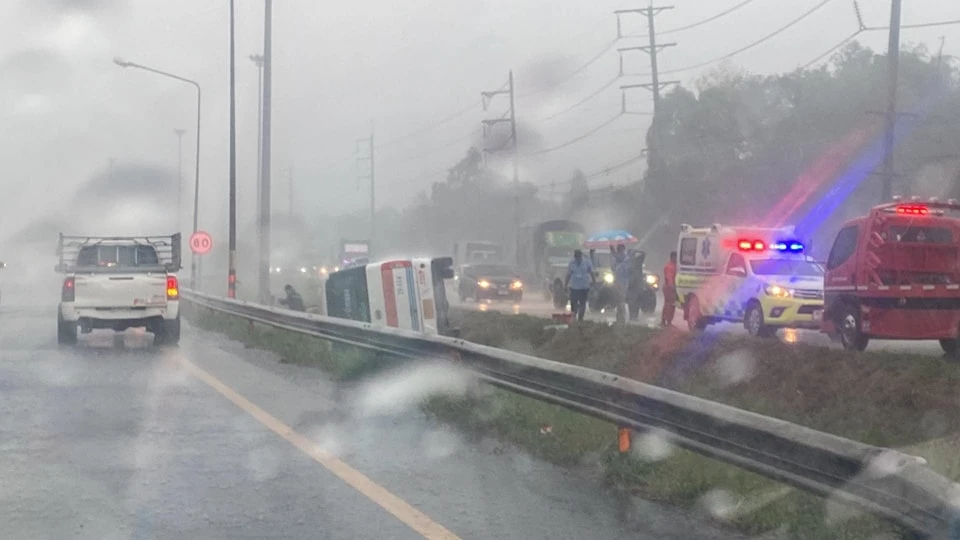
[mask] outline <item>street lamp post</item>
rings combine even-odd
[[[177,229],[178,231],[182,222],[182,184],[183,180],[182,167],[182,138],[186,131],[186,129],[178,128],[173,131],[177,135],[178,145],[178,170],[177,199]]]
[[[234,11],[235,1],[230,0],[229,4],[230,16],[229,20],[230,34],[230,74],[229,125],[229,185],[228,264],[228,282],[227,294],[229,298],[236,298],[236,243],[237,239],[236,226],[236,105],[235,78],[236,74],[235,65],[235,15]]]
[[[258,101],[257,118],[258,122],[257,129],[257,198],[258,220],[258,227],[260,222],[259,215],[261,188],[260,186],[262,178],[261,163],[263,153],[262,140],[263,99],[262,96],[264,56],[259,54],[254,54],[249,56],[250,60],[254,62],[257,68],[258,76]]]
[[[196,81],[146,66],[132,62],[126,61],[120,58],[114,58],[114,62],[119,66],[125,68],[135,68],[140,69],[183,82],[195,86],[197,93],[197,113],[196,136],[195,179],[192,224],[192,232],[198,232],[199,181],[200,159],[200,139],[201,117],[201,87]],[[191,287],[195,289],[197,281],[197,256],[191,256]]]

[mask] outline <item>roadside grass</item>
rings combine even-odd
[[[835,349],[717,335],[692,336],[682,332],[588,323],[565,330],[545,330],[546,321],[535,317],[460,311],[453,314],[465,340],[628,376],[635,379],[875,445],[895,447],[926,458],[933,469],[953,479],[960,479],[960,437],[951,435],[960,431],[960,367],[936,358],[878,352],[855,354]],[[596,469],[616,493],[636,495],[700,511],[745,534],[771,533],[788,538],[887,538],[900,536],[895,527],[876,518],[672,445],[668,437],[636,433],[630,454],[617,453],[615,426],[568,410],[487,386],[482,393],[464,398],[434,397],[422,404],[425,411],[462,429],[493,435],[554,463]],[[259,326],[207,311],[193,323],[276,353],[286,361],[321,367],[340,380],[358,377],[375,370],[382,364],[374,354],[275,329]]]
[[[270,351],[279,356],[282,362],[317,367],[327,372],[336,380],[344,381],[358,378],[377,369],[381,364],[377,353],[346,345],[331,342],[305,335],[247,321],[187,303],[184,309],[184,316],[198,327],[223,334],[246,345],[246,347]]]
[[[878,446],[903,447],[960,432],[960,365],[934,357],[877,351],[857,354],[833,348],[725,335],[692,335],[684,332],[588,323],[562,332],[534,333],[524,346],[526,329],[543,319],[495,313],[456,312],[465,340],[536,354],[541,357],[618,374],[641,381]],[[492,329],[496,329],[496,343],[486,341]]]

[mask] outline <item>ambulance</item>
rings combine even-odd
[[[453,278],[452,257],[403,259],[372,263],[330,273],[323,284],[323,299],[320,314],[370,323],[375,326],[399,328],[435,335],[452,335],[456,333],[450,326],[444,280]]]
[[[819,328],[823,313],[823,268],[805,254],[804,244],[796,237],[794,228],[724,227],[718,224],[698,229],[684,223],[679,239],[676,286],[678,299],[683,309],[684,317],[691,330],[703,330],[707,325],[719,322],[741,323],[752,336],[773,337],[779,328]]]

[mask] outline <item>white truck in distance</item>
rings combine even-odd
[[[78,339],[77,332],[88,333],[95,329],[111,329],[119,332],[134,327],[143,327],[155,335],[154,344],[177,344],[180,338],[179,285],[176,273],[181,267],[181,234],[162,237],[88,237],[60,235],[57,271],[65,274],[58,314],[58,344],[76,344]]]

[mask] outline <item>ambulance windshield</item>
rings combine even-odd
[[[759,275],[794,276],[801,277],[821,277],[823,274],[823,269],[815,263],[803,260],[789,259],[763,259],[761,260],[751,260],[750,264],[754,274]]]

